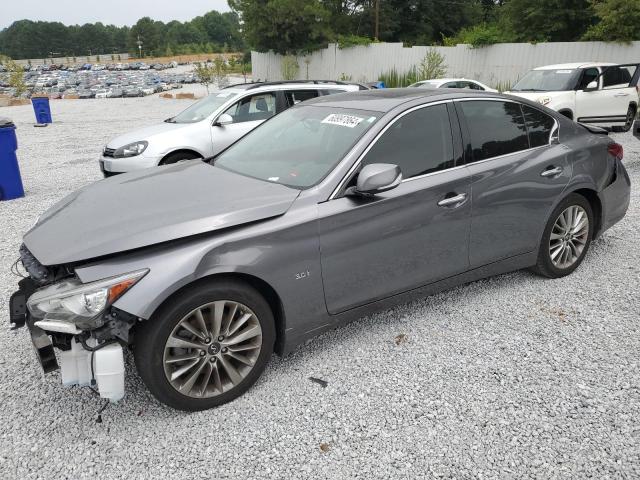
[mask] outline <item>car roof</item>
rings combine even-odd
[[[347,108],[374,111],[386,113],[402,104],[422,99],[433,101],[461,98],[494,96],[498,94],[488,92],[471,90],[415,88],[392,88],[343,93],[319,97],[305,101],[303,105],[313,105],[337,108]]]
[[[265,82],[254,82],[231,85],[223,89],[228,90],[234,90],[241,91],[266,89],[273,90],[297,88],[304,89],[316,89],[320,88],[325,89],[329,89],[360,88],[360,85],[356,83],[352,83],[326,80],[311,80],[307,81],[287,81]]]
[[[462,81],[469,81],[478,82],[477,80],[469,79],[461,77],[457,78],[438,78],[426,80],[423,80],[415,83],[420,83],[439,82]]]
[[[573,62],[575,63],[558,64],[543,66],[535,68],[535,70],[545,70],[568,69],[587,68],[592,67],[605,66],[609,66],[616,65],[615,63],[601,62]]]

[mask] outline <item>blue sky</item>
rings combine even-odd
[[[2,0],[0,7],[0,29],[5,28],[15,21],[21,19],[59,21],[65,24],[74,24],[93,23],[99,21],[105,24],[130,25],[134,23],[140,18],[145,16],[164,21],[177,20],[184,21],[203,14],[211,10],[225,11],[229,10],[226,0],[184,0],[180,2],[175,2],[163,0]]]

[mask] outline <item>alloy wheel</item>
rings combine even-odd
[[[174,389],[186,396],[200,398],[210,398],[230,390],[238,385],[252,370],[259,356],[262,343],[262,331],[259,320],[252,310],[237,301],[221,300],[198,307],[182,318],[177,324],[169,336],[165,344],[163,359],[164,372],[168,381]]]
[[[580,205],[572,205],[562,211],[556,220],[551,231],[549,245],[549,252],[552,263],[556,268],[563,269],[571,267],[581,256],[587,243],[589,231],[589,219],[586,211]]]

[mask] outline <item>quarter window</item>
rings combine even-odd
[[[368,152],[362,162],[362,166],[375,163],[391,163],[399,166],[404,178],[410,178],[448,168],[454,166],[452,136],[446,104],[441,104],[419,109],[403,116],[393,123]]]
[[[233,119],[233,124],[254,121],[265,120],[275,115],[276,109],[276,95],[272,92],[267,93],[263,93],[250,96],[244,98],[229,108],[225,113],[231,115]]]
[[[555,125],[555,120],[548,115],[536,109],[522,104],[522,108],[525,118],[529,136],[530,148],[537,147],[549,144],[552,131]]]
[[[511,153],[527,149],[529,145],[525,123],[519,103],[494,101],[465,101],[459,103],[463,111],[470,134],[473,154],[473,161],[478,161]]]

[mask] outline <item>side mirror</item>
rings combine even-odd
[[[351,195],[370,196],[391,190],[397,187],[402,181],[402,174],[400,169],[397,165],[391,164],[371,164],[365,166],[358,175],[357,186],[350,188],[346,193]]]
[[[233,123],[233,118],[230,114],[222,113],[217,119],[215,123],[214,121],[214,126],[223,126],[228,125]]]
[[[586,92],[598,90],[598,82],[596,81],[591,81],[586,87],[584,90]]]

